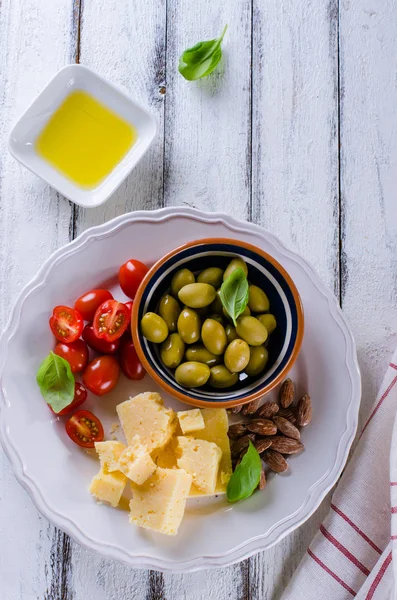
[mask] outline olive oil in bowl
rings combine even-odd
[[[65,99],[53,114],[37,138],[35,144],[36,152],[44,159],[75,184],[84,188],[94,188],[105,179],[135,144],[138,136],[135,127],[83,90],[74,90]]]

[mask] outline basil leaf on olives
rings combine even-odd
[[[232,475],[227,486],[227,498],[229,502],[235,502],[247,498],[252,495],[259,483],[262,468],[260,456],[250,440],[248,449],[246,453]]]
[[[237,268],[226,278],[221,287],[220,292],[220,296],[223,306],[233,321],[233,323],[236,327],[236,320],[244,311],[247,306],[249,298],[249,287],[247,278],[244,272],[241,268]]]

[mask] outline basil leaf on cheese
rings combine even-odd
[[[259,483],[262,469],[261,460],[259,455],[256,449],[250,440],[248,449],[246,453],[232,475],[227,486],[227,498],[229,502],[235,502],[247,498],[252,495]]]
[[[36,379],[41,392],[45,400],[57,414],[72,402],[74,397],[75,381],[68,361],[52,352],[44,359],[39,368]]]

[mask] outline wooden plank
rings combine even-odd
[[[336,0],[312,0],[305,3],[295,0],[287,4],[272,0],[266,3],[254,0],[253,36],[252,115],[252,219],[277,235],[287,246],[297,251],[311,262],[327,285],[338,294],[339,288],[339,235],[338,157],[338,16]],[[311,519],[273,548],[249,560],[249,596],[251,600],[278,598],[285,587],[327,511],[328,499]]]
[[[7,137],[12,124],[60,67],[69,62],[74,54],[74,40],[71,31],[73,21],[71,0],[54,0],[50,3],[38,3],[31,0],[0,2],[0,43],[1,47],[0,86],[0,145],[5,149]],[[23,285],[31,278],[42,263],[57,247],[68,241],[71,212],[69,204],[34,175],[18,164],[5,150],[0,156],[0,194],[1,202],[0,223],[1,323],[5,325],[9,309]],[[2,582],[2,591],[9,600],[39,598],[50,600],[67,600],[71,597],[67,588],[71,576],[70,563],[67,553],[68,544],[65,537],[38,514],[30,500],[14,478],[8,463],[2,454],[0,469],[1,490],[0,501],[0,538],[9,544],[9,550],[2,553],[0,564],[0,578]]]
[[[340,108],[341,156],[342,256],[342,305],[353,329],[357,344],[363,384],[363,391],[360,428],[372,405],[388,363],[396,347],[397,319],[397,288],[396,271],[397,237],[396,178],[397,152],[397,91],[395,83],[395,60],[397,44],[396,15],[396,4],[394,0],[380,0],[376,2],[352,0],[340,4],[341,103]]]

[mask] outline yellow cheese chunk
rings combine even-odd
[[[124,444],[118,441],[106,441],[102,442],[95,442],[95,448],[100,460],[101,468],[106,470],[107,472],[111,472],[119,470],[118,461],[121,455],[125,448]]]
[[[190,410],[177,412],[177,415],[181,430],[183,434],[186,434],[197,430],[201,430],[205,428],[204,420],[200,409],[194,409]]]
[[[184,514],[186,501],[191,485],[192,477],[182,469],[169,469],[157,468],[154,474],[141,486],[131,484],[133,495],[130,505],[130,522],[144,528],[170,535],[176,535]]]
[[[152,459],[147,449],[147,447],[141,444],[139,436],[137,434],[133,439],[131,444],[123,451],[118,461],[119,469],[125,476],[134,482],[139,485],[143,484],[153,473],[156,469],[156,465]]]
[[[118,505],[126,484],[127,479],[125,475],[117,471],[111,472],[106,472],[102,467],[98,474],[93,477],[89,490],[92,495],[99,501],[109,504],[114,507]]]
[[[177,467],[177,462],[175,454],[174,441],[175,440],[171,440],[164,448],[160,450],[155,457],[155,460],[158,467],[166,468],[170,469],[175,467]]]
[[[177,463],[179,468],[183,469],[192,476],[195,486],[207,494],[214,494],[216,486],[220,461],[223,453],[215,443],[188,437],[181,436],[177,438],[178,444],[176,449]]]
[[[120,404],[116,408],[128,444],[131,444],[135,435],[139,435],[142,444],[145,445],[150,453],[157,449],[162,448],[166,445],[171,438],[176,425],[175,413],[170,409],[165,408],[161,396],[157,393],[146,392],[138,395]]]

